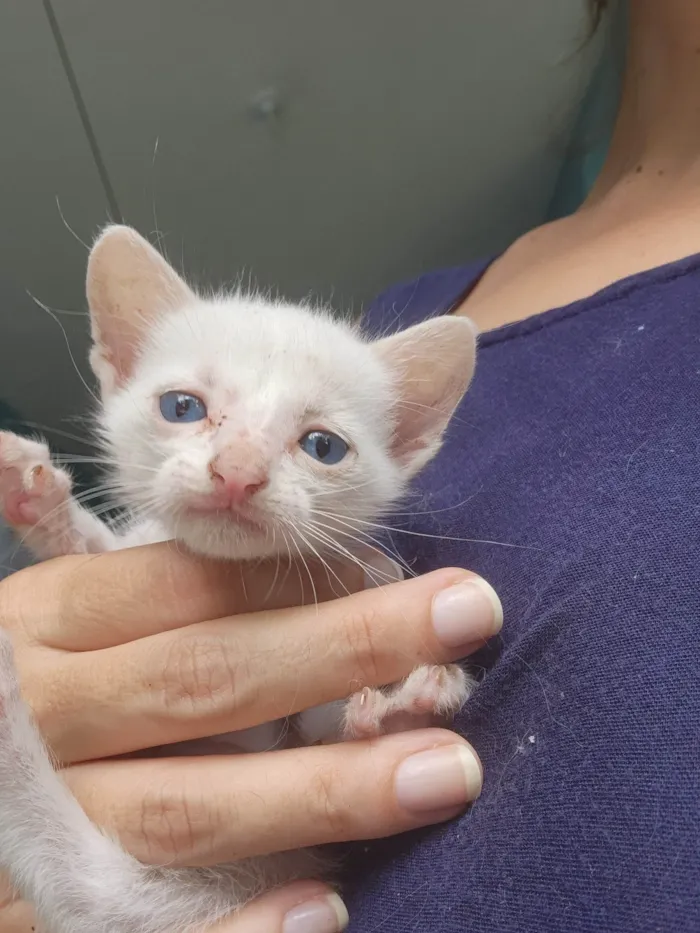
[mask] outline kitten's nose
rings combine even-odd
[[[268,475],[262,466],[242,466],[221,455],[217,455],[209,464],[209,471],[213,485],[217,493],[224,494],[232,505],[239,505],[264,488],[268,483]]]

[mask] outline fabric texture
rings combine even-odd
[[[393,544],[418,573],[453,564],[477,570],[495,586],[503,601],[506,621],[500,638],[472,660],[484,679],[458,720],[458,729],[477,749],[486,771],[483,795],[464,816],[445,826],[353,848],[349,866],[353,881],[347,893],[352,933],[671,933],[698,933],[700,918],[700,255],[613,284],[594,296],[483,335],[474,383],[458,412],[444,449],[421,477],[408,504],[391,520]],[[488,263],[428,275],[381,295],[365,317],[370,333],[387,333],[453,308],[474,285]]]

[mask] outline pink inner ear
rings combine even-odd
[[[93,370],[100,380],[104,391],[107,382],[110,388],[122,387],[133,371],[141,333],[129,327],[128,323],[115,317],[110,321],[105,333],[93,323],[92,333],[94,345],[90,353],[90,362]]]
[[[394,410],[396,418],[392,451],[397,460],[412,474],[421,468],[438,450],[444,430],[467,389],[474,373],[476,346],[476,334],[473,325],[466,318],[445,316],[433,319],[378,342],[376,346],[383,360],[393,373],[397,396]]]
[[[93,247],[88,264],[86,289],[91,316],[94,347],[90,357],[91,363],[104,392],[123,384],[130,377],[143,339],[157,317],[170,310],[179,308],[194,300],[195,296],[177,273],[147,241],[131,228],[112,225],[104,231]]]

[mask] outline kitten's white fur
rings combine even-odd
[[[105,550],[176,538],[199,554],[229,559],[268,557],[281,553],[349,555],[363,529],[403,494],[410,479],[439,449],[442,433],[473,375],[476,336],[468,320],[442,317],[372,343],[325,312],[238,293],[206,299],[196,296],[155,250],[130,228],[110,227],[100,236],[90,256],[87,287],[94,341],[90,359],[102,390],[101,433],[132,521],[110,529],[70,497],[70,478],[49,461],[45,445],[0,434],[0,508],[40,557]],[[7,636],[0,634],[0,859],[21,894],[35,903],[45,928],[52,933],[174,933],[207,925],[272,885],[319,872],[319,862],[312,853],[290,853],[212,869],[177,870],[143,867],[92,825],[60,780],[20,699]],[[457,667],[421,669],[389,693],[369,691],[362,704],[347,705],[355,732],[376,733],[392,713],[431,709],[452,712],[464,701],[471,684]],[[192,511],[212,493],[214,458],[226,457],[227,469],[258,472],[267,482],[241,513]],[[159,395],[170,390],[186,391],[206,401],[207,419],[187,424],[165,422],[158,409]],[[351,452],[339,463],[329,467],[310,458],[298,444],[300,436],[321,427],[346,439]],[[319,731],[317,711],[308,713],[306,733]]]

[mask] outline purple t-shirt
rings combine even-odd
[[[481,756],[486,776],[482,796],[463,817],[445,826],[355,848],[351,856],[352,885],[348,893],[352,933],[672,933],[699,933],[700,913],[700,254],[621,281],[588,298],[483,335],[475,379],[454,421],[443,450],[418,481],[413,518],[397,517],[390,524],[436,537],[394,534],[394,544],[419,573],[450,564],[471,568],[492,582],[502,598],[506,620],[498,642],[475,658],[484,678],[457,723]],[[384,333],[451,310],[476,282],[488,264],[431,274],[381,295],[365,318],[368,331]]]

